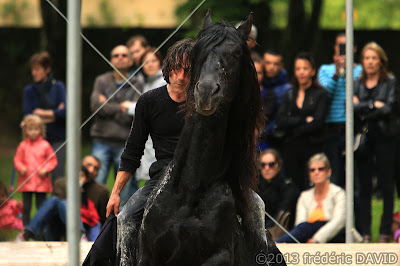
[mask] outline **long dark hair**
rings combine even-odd
[[[259,131],[263,127],[264,119],[257,76],[246,41],[246,37],[232,26],[222,21],[210,27],[201,30],[198,35],[198,39],[192,51],[191,61],[192,65],[192,72],[191,79],[187,94],[186,108],[187,114],[187,119],[191,118],[195,112],[194,95],[194,87],[200,76],[201,68],[207,57],[212,49],[220,44],[227,38],[233,39],[236,43],[240,43],[243,53],[240,59],[240,69],[237,78],[237,83],[236,93],[231,104],[227,133],[226,146],[235,147],[233,151],[234,155],[229,163],[226,174],[235,198],[239,213],[246,215],[251,204],[253,190],[256,189],[258,182],[258,167],[257,154],[255,149],[256,139],[256,130]]]
[[[194,46],[194,42],[189,39],[184,39],[177,42],[168,49],[167,54],[162,64],[162,72],[165,80],[169,85],[169,76],[171,71],[179,69],[184,69],[186,74],[190,75],[191,71],[191,67],[189,63],[193,46]]]

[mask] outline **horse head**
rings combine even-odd
[[[208,11],[204,19],[202,29],[199,33],[197,42],[192,53],[192,65],[193,69],[192,74],[192,94],[194,102],[195,111],[200,114],[205,116],[209,116],[215,113],[221,103],[230,102],[237,93],[233,89],[239,87],[239,78],[240,68],[243,67],[243,56],[249,56],[249,54],[246,42],[248,38],[252,25],[252,12],[249,16],[237,29],[230,25],[224,22],[212,23],[210,11]]]

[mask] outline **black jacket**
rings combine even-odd
[[[278,211],[289,211],[294,217],[296,206],[297,200],[300,194],[298,189],[293,183],[286,179],[279,173],[268,183],[264,178],[260,177],[260,181],[258,187],[258,193],[260,197],[261,197],[265,204],[265,209],[272,217],[277,218]],[[266,227],[270,227],[274,224],[271,220],[266,218]]]
[[[284,96],[282,104],[279,109],[276,118],[277,126],[282,130],[286,132],[285,140],[287,141],[300,138],[310,142],[320,142],[323,131],[323,127],[329,106],[328,93],[324,88],[311,85],[312,86],[305,90],[305,95],[303,105],[300,110],[296,105],[296,100],[298,92],[298,88],[291,88]],[[311,116],[315,119],[309,123],[306,122],[306,117]]]
[[[396,88],[397,84],[396,79],[393,75],[389,75],[386,81],[379,80],[379,81],[371,96],[369,94],[365,85],[361,79],[357,79],[354,83],[354,95],[358,97],[360,103],[354,105],[354,111],[356,115],[362,119],[367,120],[378,120],[387,118],[391,114],[393,106],[396,102]],[[386,104],[381,108],[374,108],[374,101],[380,101]]]

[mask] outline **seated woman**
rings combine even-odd
[[[300,53],[295,57],[294,70],[295,77],[294,87],[288,90],[284,96],[283,101],[278,111],[276,118],[276,122],[279,130],[285,132],[282,150],[287,177],[291,179],[301,191],[308,188],[306,165],[308,159],[314,154],[323,151],[324,139],[323,135],[324,129],[323,129],[329,105],[328,96],[327,91],[316,81],[316,66],[312,57],[307,53]]]
[[[346,212],[346,208],[345,204],[346,200],[345,193],[343,189],[330,182],[331,169],[329,161],[325,154],[319,153],[310,158],[308,164],[310,180],[314,185],[314,187],[301,193],[297,204],[295,228],[289,233],[301,243],[326,243],[333,239],[345,226]],[[295,243],[296,241],[287,234],[277,239],[276,243]]]
[[[282,165],[282,160],[278,152],[274,149],[267,149],[262,152],[260,156],[260,170],[261,174],[258,189],[258,193],[264,202],[265,204],[265,211],[282,225],[285,229],[289,230],[293,227],[294,217],[297,199],[299,195],[299,192],[296,186],[292,183],[284,178],[280,172]],[[284,232],[266,215],[265,226],[269,231],[273,237],[275,239],[284,234]]]

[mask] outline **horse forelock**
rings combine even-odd
[[[238,31],[231,25],[223,21],[216,23],[212,26],[208,28],[200,30],[198,34],[196,43],[192,51],[191,56],[191,78],[189,86],[187,93],[187,99],[185,109],[187,113],[186,119],[195,113],[194,102],[194,96],[193,94],[195,86],[200,77],[202,67],[208,56],[213,49],[228,39],[232,40],[236,43],[240,43],[243,50],[247,49],[247,45],[243,35]]]

